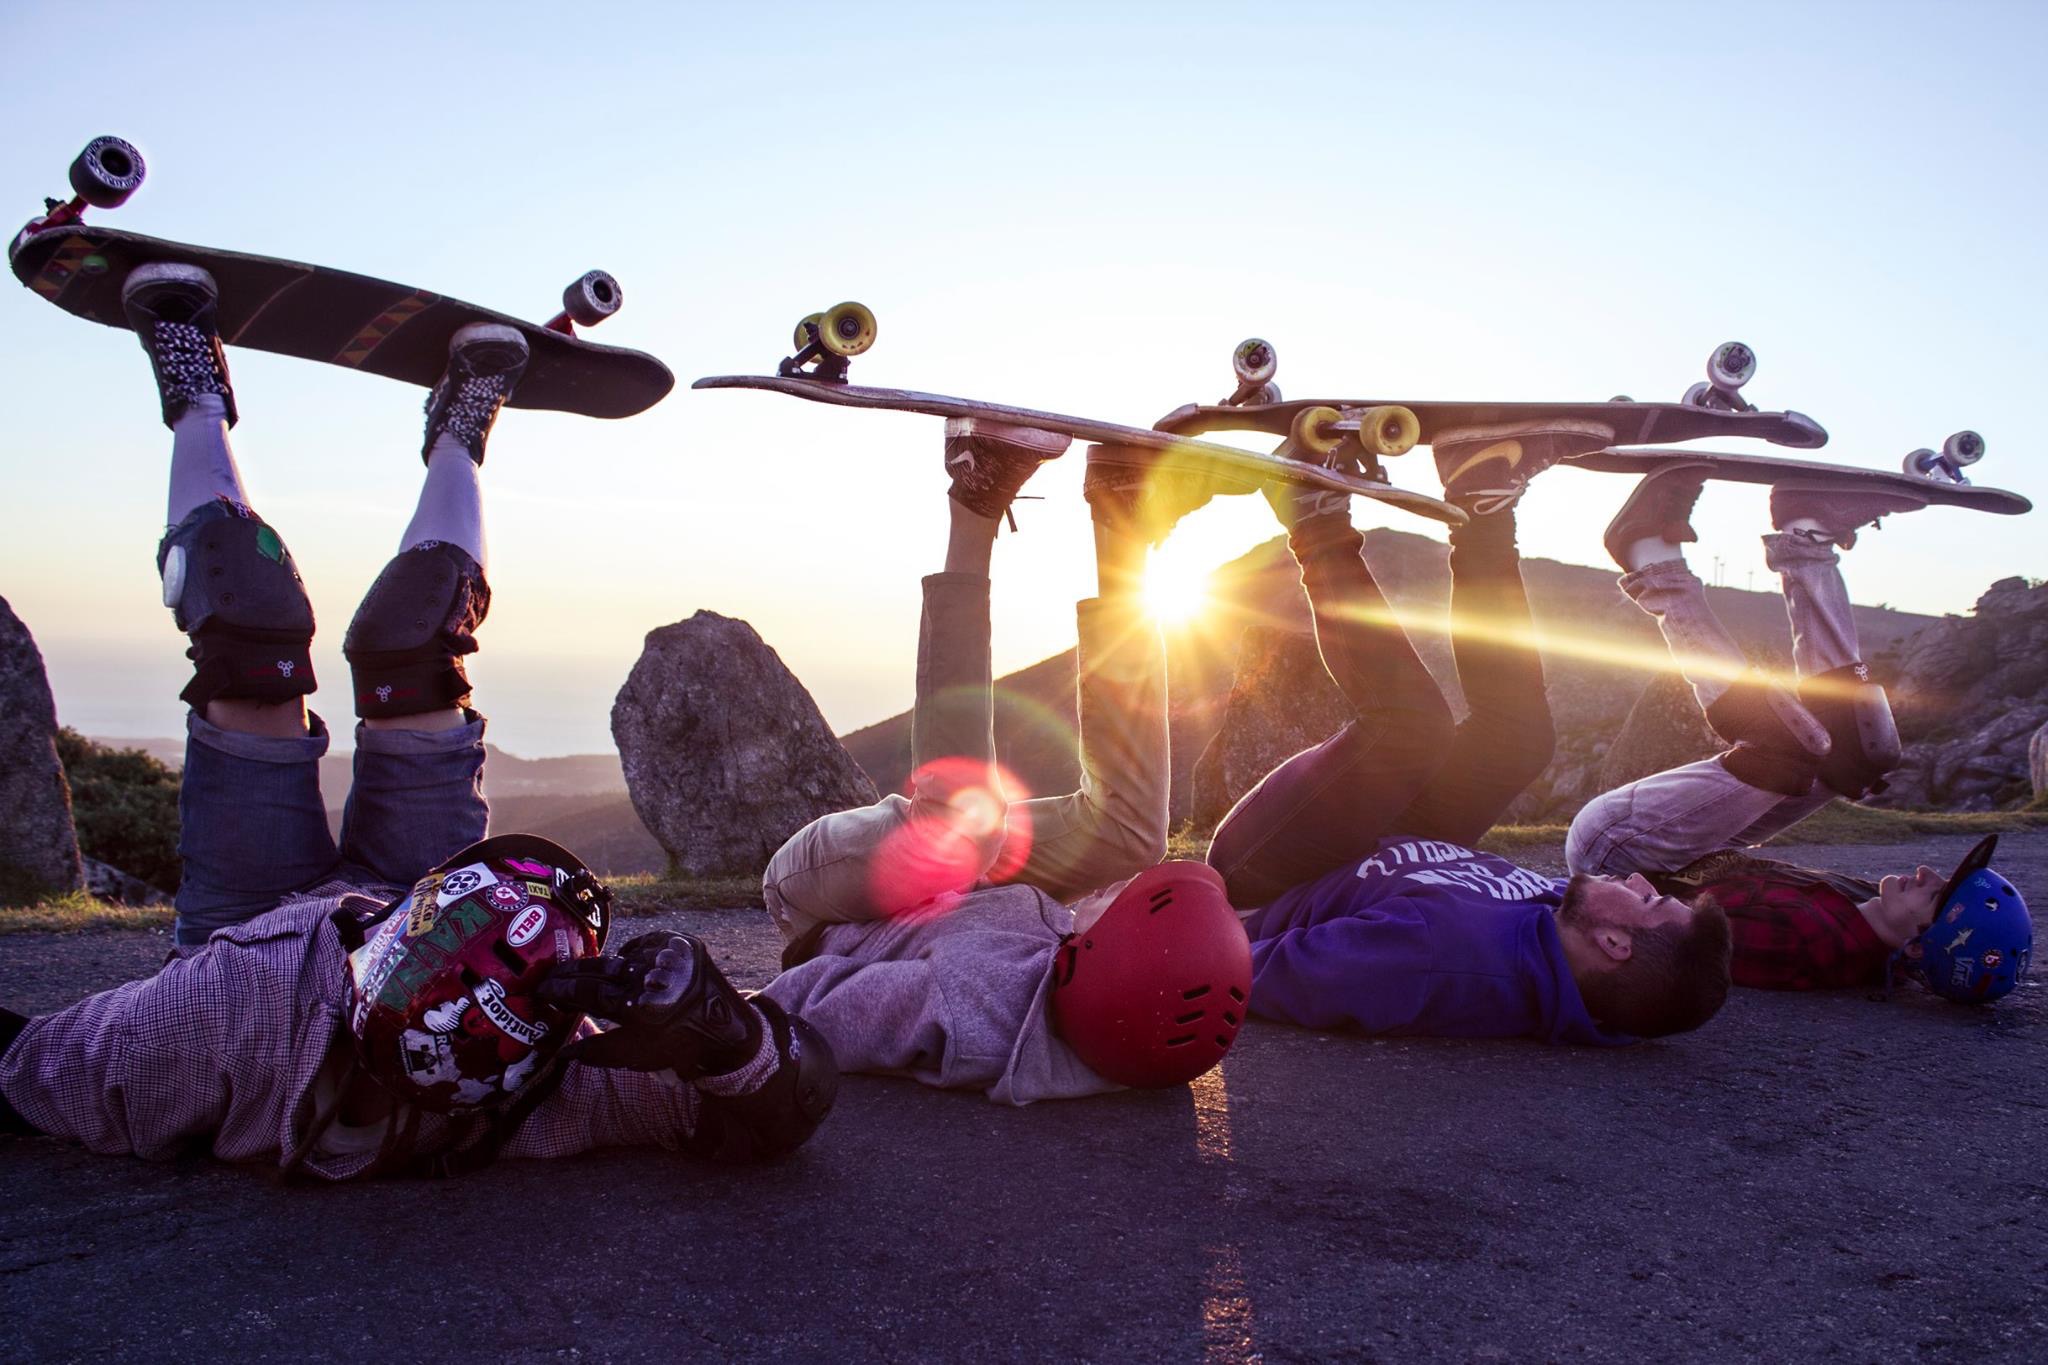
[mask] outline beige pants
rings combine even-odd
[[[894,918],[948,892],[963,892],[989,879],[1030,884],[1064,901],[1136,874],[1164,856],[1169,779],[1164,650],[1157,630],[1137,608],[1090,599],[1077,606],[1080,789],[1070,795],[1007,803],[995,769],[988,578],[976,574],[940,573],[925,578],[913,717],[911,793],[815,820],[792,836],[773,856],[763,877],[765,902],[790,949],[784,965],[809,957],[823,925]]]

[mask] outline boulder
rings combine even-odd
[[[1352,717],[1352,710],[1326,672],[1312,636],[1300,631],[1257,625],[1245,628],[1240,637],[1235,673],[1219,727],[1194,765],[1190,816],[1198,828],[1212,828],[1241,796],[1284,759],[1329,737]]]
[[[785,839],[817,816],[876,801],[875,786],[833,735],[808,692],[748,623],[701,610],[688,620],[653,630],[612,708],[611,725],[634,809],[670,857],[672,870],[695,876],[758,875]]]
[[[40,652],[28,630],[4,599],[0,599],[0,901],[78,890],[83,884],[83,869],[72,818],[69,791],[56,748],[57,725],[54,704]]]
[[[1658,772],[1713,756],[1727,747],[1709,727],[1690,686],[1682,675],[1668,671],[1654,675],[1628,714],[1621,731],[1609,749],[1599,769],[1598,788],[1602,793]]]

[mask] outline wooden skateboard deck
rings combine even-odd
[[[1703,462],[1711,466],[1710,479],[1768,485],[1792,482],[1833,484],[1848,488],[1900,493],[1927,504],[1956,506],[2001,515],[2019,515],[2030,511],[2033,505],[2025,496],[2003,489],[1955,483],[1939,478],[1768,455],[1652,448],[1611,448],[1565,459],[1561,464],[1607,473],[1647,473],[1676,463]]]
[[[600,345],[533,322],[412,287],[323,266],[173,242],[74,221],[20,234],[10,249],[11,266],[21,282],[49,302],[87,320],[127,329],[120,293],[130,269],[146,263],[163,261],[200,266],[212,274],[219,288],[219,328],[223,342],[340,366],[424,386],[435,384],[446,367],[448,342],[458,327],[485,321],[516,327],[527,339],[531,360],[508,405],[606,418],[628,417],[652,406],[673,389],[674,377],[661,361],[640,351]]]
[[[1734,412],[1680,403],[1594,402],[1582,403],[1412,401],[1393,399],[1319,399],[1246,404],[1187,404],[1154,423],[1159,430],[1192,436],[1231,429],[1287,435],[1298,412],[1311,407],[1331,407],[1347,418],[1369,407],[1393,404],[1413,410],[1421,425],[1421,444],[1431,444],[1440,431],[1475,426],[1562,419],[1603,423],[1613,428],[1615,443],[1679,442],[1702,438],[1748,437],[1795,448],[1812,449],[1826,444],[1827,433],[1815,420],[1795,412]]]
[[[763,389],[830,405],[921,413],[933,416],[979,418],[1061,433],[1086,441],[1156,451],[1163,462],[1212,474],[1239,477],[1250,492],[1259,482],[1273,477],[1379,501],[1452,526],[1465,523],[1465,513],[1450,503],[1352,473],[1283,457],[1197,440],[1155,430],[921,392],[851,385],[811,378],[756,375],[724,375],[697,379],[695,389]]]

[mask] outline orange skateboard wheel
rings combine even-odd
[[[1357,414],[1359,441],[1364,450],[1373,456],[1384,457],[1398,456],[1412,449],[1420,439],[1420,425],[1416,414],[1409,408],[1397,405],[1385,405],[1365,409]]]
[[[1333,454],[1343,442],[1344,433],[1335,429],[1333,425],[1342,419],[1337,409],[1326,406],[1315,406],[1302,409],[1294,416],[1289,437],[1296,446],[1315,455],[1325,457]]]

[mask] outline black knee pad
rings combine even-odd
[[[1704,711],[1710,726],[1722,740],[1732,745],[1753,748],[1793,757],[1805,755],[1817,764],[1827,753],[1826,741],[1803,737],[1792,729],[1786,718],[1786,709],[1797,710],[1798,704],[1790,695],[1759,677],[1746,675],[1735,682]]]
[[[316,686],[309,652],[315,625],[312,607],[290,553],[275,532],[251,511],[217,500],[196,510],[163,538],[157,555],[165,602],[191,640],[188,656],[195,662],[195,675],[180,696],[197,710],[213,699],[242,699],[276,703],[311,693]]]
[[[357,715],[368,719],[415,715],[465,704],[471,690],[461,658],[478,648],[473,632],[488,612],[490,593],[482,569],[465,550],[444,542],[433,542],[400,553],[389,562],[363,600],[345,636],[343,649],[353,675]]]
[[[1820,772],[1822,759],[1803,750],[1787,751],[1744,742],[1719,755],[1719,761],[1731,774],[1752,787],[1790,797],[1804,796],[1810,791]]]
[[[1820,779],[1833,790],[1853,800],[1886,790],[1886,777],[1903,757],[1903,745],[1883,687],[1869,681],[1867,667],[1859,662],[1803,681],[1800,688],[1800,701],[1826,727],[1833,745],[1819,772]]]
[[[726,1163],[756,1162],[784,1155],[802,1145],[822,1123],[835,1102],[840,1073],[826,1037],[798,1016],[791,1016],[769,998],[756,994],[749,998],[766,1018],[781,1065],[767,1083],[747,1095],[722,1096],[700,1092],[699,1124],[685,1147],[698,1155]]]

